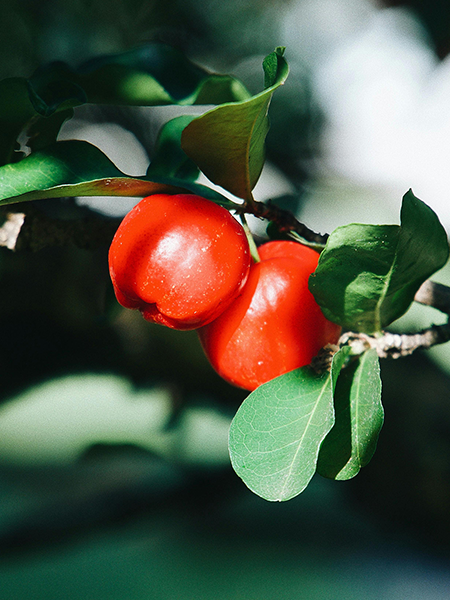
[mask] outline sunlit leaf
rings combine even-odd
[[[308,484],[315,472],[320,445],[334,424],[333,393],[337,377],[349,350],[345,349],[338,352],[334,357],[331,371],[319,374],[306,366],[281,376],[261,386],[247,397],[232,420],[229,437],[229,445],[232,464],[236,472],[253,492],[269,501],[281,501],[290,499],[302,492]]]
[[[205,175],[214,183],[222,187],[238,197],[248,199],[262,171],[265,155],[265,140],[269,127],[269,122],[267,114],[272,95],[277,88],[284,83],[288,75],[288,66],[282,55],[284,49],[279,48],[264,61],[266,81],[270,82],[270,86],[260,93],[245,101],[223,104],[194,119],[186,128],[182,135],[182,146],[187,155],[191,157]]]
[[[19,162],[0,167],[0,205],[23,201],[49,198],[83,196],[114,196],[141,197],[156,193],[195,193],[231,208],[235,205],[218,193],[205,186],[188,181],[174,178],[149,179],[145,177],[130,177],[119,170],[104,153],[88,142],[77,140],[59,142],[43,150],[34,153]]]
[[[375,451],[379,433],[383,423],[384,415],[381,399],[381,385],[379,361],[376,351],[372,349],[364,353],[340,372],[335,391],[335,425],[325,439],[320,450],[317,472],[326,477],[341,480],[349,479],[357,475],[361,468],[368,464]]]
[[[379,331],[404,314],[409,308],[420,285],[447,262],[449,251],[447,235],[435,213],[410,191],[404,196],[401,213],[401,225],[372,225],[354,224],[337,228],[330,236],[325,249],[321,254],[317,270],[310,278],[309,287],[327,318],[351,330],[371,333]]]

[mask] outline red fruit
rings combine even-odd
[[[139,309],[147,320],[181,330],[192,329],[202,326],[218,317],[238,295],[248,275],[251,260],[247,238],[243,229],[227,210],[208,200],[195,195],[183,194],[178,195],[156,194],[143,199],[124,218],[115,235],[109,251],[109,269],[116,296],[120,304],[128,308]]]
[[[323,346],[329,343],[336,343],[341,331],[340,327],[326,319],[308,288],[308,278],[317,266],[319,256],[317,252],[296,242],[284,241],[267,242],[259,248],[260,262],[252,265],[248,279],[240,295],[220,317],[199,330],[199,336],[207,357],[216,371],[227,381],[239,387],[250,390],[286,372],[309,364]]]

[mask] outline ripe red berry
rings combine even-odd
[[[222,315],[198,331],[205,352],[214,369],[227,381],[239,387],[250,390],[288,371],[307,365],[323,346],[329,343],[336,343],[341,331],[340,327],[326,319],[308,288],[308,278],[317,266],[319,254],[310,248],[295,242],[285,241],[267,242],[259,248],[260,262],[252,264],[249,277],[240,295]]]
[[[145,198],[134,207],[123,220],[114,237],[109,252],[109,265],[111,278],[118,301],[127,308],[139,309],[147,320],[181,330],[193,329],[202,326],[218,317],[238,295],[247,278],[251,261],[248,243],[244,230],[227,210],[208,200],[195,195],[185,194],[174,195],[158,194]]]

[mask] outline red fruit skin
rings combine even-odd
[[[244,230],[227,210],[206,199],[190,194],[169,195],[157,194],[143,199],[124,218],[115,235],[109,250],[109,264],[110,274],[117,300],[125,307],[140,310],[145,319],[175,329],[186,330],[198,328],[218,317],[239,294],[248,276],[251,260],[248,242]]]
[[[342,328],[326,319],[308,288],[308,278],[317,266],[319,256],[317,252],[296,242],[284,241],[267,242],[259,248],[260,262],[252,265],[248,279],[240,295],[220,317],[197,331],[207,357],[218,374],[231,384],[252,391],[262,384],[284,373],[309,364],[323,346],[329,343],[337,343]]]

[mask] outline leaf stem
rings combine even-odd
[[[243,228],[246,234],[250,249],[251,255],[255,263],[260,262],[260,258],[256,244],[248,224],[244,213],[240,213],[239,216],[242,223]]]

